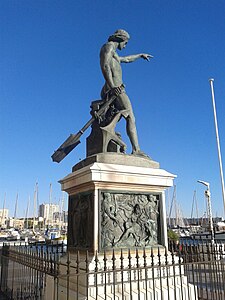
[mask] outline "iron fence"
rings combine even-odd
[[[162,247],[146,249],[129,249],[115,250],[99,253],[80,252],[66,253],[56,248],[49,249],[40,247],[34,248],[4,245],[2,249],[1,260],[1,268],[0,289],[7,299],[75,300],[82,299],[91,300],[95,299],[150,300],[169,300],[173,299],[180,300],[214,299],[225,300],[225,268],[224,264],[225,254],[225,248],[223,244],[201,244],[195,245],[169,244],[169,251]]]
[[[4,296],[4,299],[44,299],[46,284],[46,275],[55,276],[56,274],[56,263],[66,250],[64,244],[60,243],[55,245],[51,244],[47,245],[17,244],[16,243],[12,244],[4,243],[1,252],[1,266],[0,289],[1,293],[0,298]]]

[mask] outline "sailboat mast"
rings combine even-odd
[[[210,84],[211,88],[212,100],[213,105],[214,119],[216,135],[217,145],[218,154],[220,170],[221,184],[222,188],[222,192],[224,207],[224,213],[225,211],[225,196],[224,179],[223,173],[222,160],[220,146],[219,134],[218,130],[217,117],[215,101],[214,90],[213,83],[214,79],[209,79]]]
[[[35,225],[36,211],[37,197],[37,189],[38,185],[37,182],[36,182],[34,194],[34,198],[33,209],[34,210],[33,213],[33,231],[35,234]]]
[[[26,229],[28,229],[28,216],[30,201],[30,196],[29,196],[27,205],[25,219],[26,225]]]
[[[192,220],[191,221],[193,222],[193,214],[195,201],[196,193],[196,189],[194,192],[192,204],[191,214],[191,218]]]
[[[169,190],[168,188],[167,193],[168,204],[167,215],[167,224],[170,228],[170,218],[169,214],[170,204],[170,195]]]
[[[14,225],[13,223],[14,229],[16,227],[16,223],[17,211],[18,195],[18,194],[17,192],[15,205],[14,216]]]
[[[49,195],[49,199],[48,212],[48,220],[47,224],[50,225],[51,225],[52,222],[50,224],[50,216],[52,213],[52,183],[50,183]],[[51,216],[51,221],[52,221],[52,217]]]
[[[63,216],[61,215],[63,215],[64,201],[64,195],[62,191],[62,197],[60,203],[61,201],[60,206],[60,216],[59,214],[60,218],[60,230],[62,230],[62,228]]]
[[[198,226],[199,224],[199,220],[198,207],[196,196],[196,195],[195,193],[195,198],[196,210],[197,224]]]
[[[3,206],[1,220],[1,227],[3,224],[3,218],[5,221],[5,204],[6,198],[6,194],[5,192],[4,197]]]
[[[171,222],[171,218],[173,207],[175,201],[176,195],[176,185],[174,185],[174,187],[172,199],[170,208],[169,217],[169,225],[172,225],[170,224]],[[173,225],[174,227],[174,224]]]
[[[192,222],[193,224],[193,219],[195,218],[194,215],[194,207],[196,210],[196,224],[198,225],[199,222],[198,217],[198,209],[196,195],[196,190],[194,190],[192,205],[191,216]]]

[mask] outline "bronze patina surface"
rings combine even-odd
[[[130,141],[132,149],[132,155],[146,157],[151,160],[151,158],[142,151],[140,149],[135,121],[135,119],[131,102],[126,92],[124,83],[122,77],[122,71],[121,64],[133,62],[140,58],[148,61],[154,56],[144,53],[136,54],[123,57],[118,55],[117,50],[121,50],[125,48],[131,36],[124,29],[119,29],[109,37],[107,42],[101,47],[100,54],[100,63],[101,69],[105,82],[101,92],[101,99],[91,102],[91,119],[75,134],[71,134],[64,142],[54,153],[52,156],[53,161],[59,162],[65,158],[80,142],[80,138],[87,129],[91,126],[92,130],[90,135],[87,139],[87,147],[86,156],[88,157],[94,154],[101,153],[116,152],[125,154],[126,150],[126,145],[123,141],[121,135],[115,131],[116,124],[121,118],[125,118],[126,122],[126,131]]]

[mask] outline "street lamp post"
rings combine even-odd
[[[209,183],[204,181],[198,180],[198,182],[206,186],[207,188],[204,193],[206,198],[207,204],[207,212],[209,223],[209,230],[211,234],[212,243],[214,243],[214,239],[213,222],[212,215],[211,200],[210,185]]]

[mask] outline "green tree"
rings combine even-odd
[[[169,229],[167,233],[168,233],[168,239],[175,242],[179,241],[179,235],[175,232],[173,230]]]

